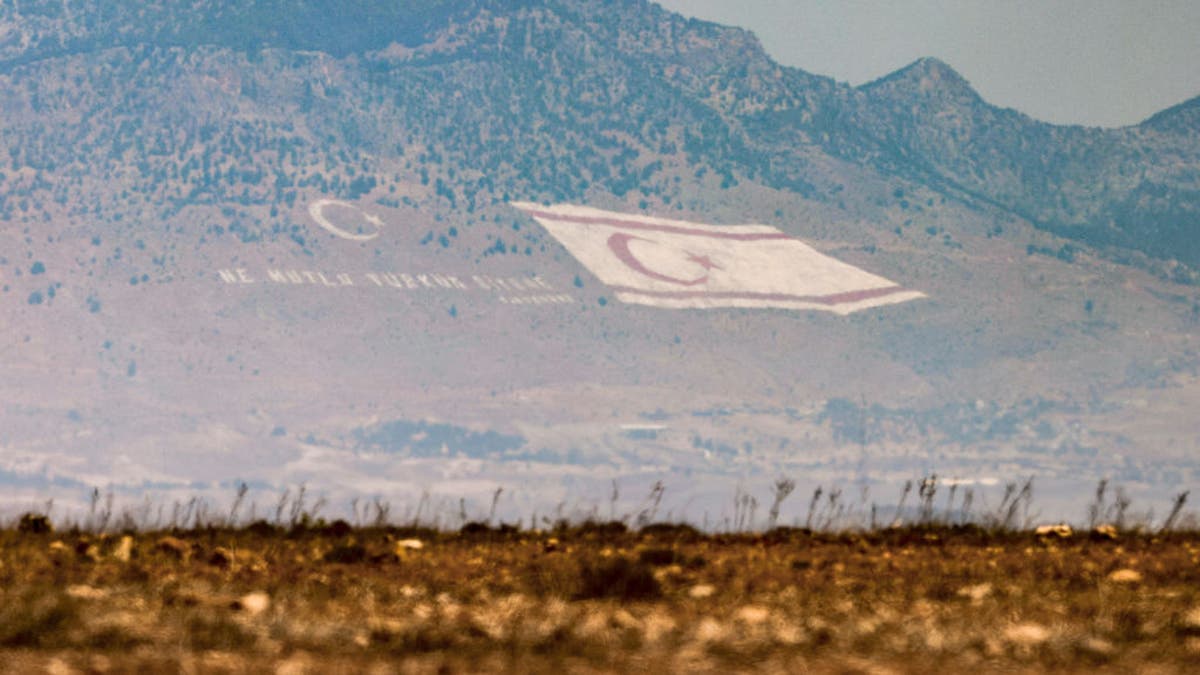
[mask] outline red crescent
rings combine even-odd
[[[633,240],[651,241],[625,233],[615,233],[608,238],[607,245],[616,257],[633,270],[652,279],[664,282],[685,286],[694,286],[704,283],[709,279],[707,274],[692,280],[680,279],[659,273],[650,269],[634,256],[629,247],[629,243]]]

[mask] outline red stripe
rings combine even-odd
[[[652,231],[745,241],[793,239],[790,235],[781,232],[761,233],[744,233],[724,232],[662,224],[653,224],[640,221],[609,217],[568,215],[554,212],[537,210],[524,210],[529,215],[550,220],[586,225],[599,225],[645,231]]]
[[[710,291],[666,291],[646,290],[623,286],[612,286],[613,290],[617,292],[643,295],[653,297],[687,299],[692,298],[737,299],[796,302],[805,302],[832,306],[887,296],[908,290],[899,286],[859,290],[821,296],[813,295],[808,296],[777,293],[766,293],[735,291],[730,292]]]

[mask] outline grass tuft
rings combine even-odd
[[[662,596],[662,588],[650,566],[642,562],[634,561],[624,556],[617,556],[609,558],[586,562],[582,566],[579,574],[581,586],[576,598],[580,600],[606,598],[620,599],[625,601],[652,600]]]
[[[54,529],[49,517],[47,515],[33,512],[26,512],[20,516],[17,528],[19,532],[27,534],[47,534],[52,533]]]

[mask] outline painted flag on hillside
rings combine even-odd
[[[675,308],[751,307],[825,310],[844,315],[858,310],[925,297],[923,293],[903,288],[893,282],[820,253],[798,239],[767,225],[717,226],[605,211],[572,205],[543,206],[530,203],[512,203],[544,226],[564,247],[626,303]]]

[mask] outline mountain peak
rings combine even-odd
[[[926,56],[918,59],[900,70],[910,70],[915,69],[921,72],[933,74],[940,76],[948,76],[961,79],[961,77],[950,65],[938,58],[930,56]]]
[[[879,89],[904,89],[920,94],[945,93],[978,99],[978,95],[968,81],[949,65],[943,61],[934,57],[923,57],[906,66],[875,81],[863,85],[859,88],[868,91]]]

